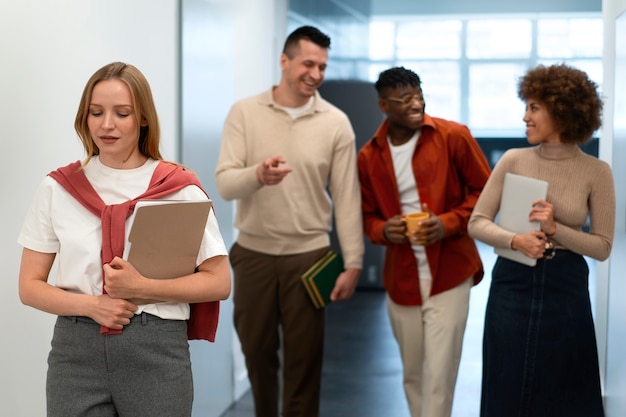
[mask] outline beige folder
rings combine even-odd
[[[522,234],[530,232],[534,230],[540,230],[540,226],[539,222],[530,222],[528,219],[534,201],[540,199],[545,199],[547,194],[548,187],[548,183],[545,181],[506,172],[504,180],[498,222],[499,226],[510,231]],[[536,263],[536,259],[530,258],[518,251],[508,248],[495,248],[495,253],[503,257],[533,267]]]
[[[125,258],[143,275],[149,278],[159,279],[174,278],[190,274],[195,271],[197,257],[212,204],[211,200],[193,201],[142,200],[137,203],[131,228],[125,250]]]

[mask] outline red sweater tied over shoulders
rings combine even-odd
[[[122,257],[125,243],[125,221],[133,213],[136,203],[143,199],[157,199],[173,193],[189,185],[195,185],[204,191],[196,176],[182,167],[161,161],[155,169],[148,188],[144,193],[133,199],[120,204],[106,205],[89,182],[83,171],[81,162],[77,161],[48,174],[55,180],[90,212],[101,219],[102,225],[102,244],[101,259],[103,265],[110,262],[115,256]],[[190,303],[190,318],[188,322],[188,340],[199,339],[214,342],[219,314],[219,301],[212,302],[196,303]],[[118,334],[122,331],[101,326],[101,334]]]

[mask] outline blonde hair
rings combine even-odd
[[[163,160],[159,149],[160,141],[160,126],[150,86],[146,78],[137,68],[132,65],[121,62],[113,62],[97,70],[89,79],[83,91],[75,120],[74,127],[84,147],[87,157],[85,164],[95,155],[99,155],[99,150],[90,134],[87,122],[92,93],[96,84],[104,80],[119,80],[125,83],[130,90],[134,112],[137,122],[138,150],[145,156],[158,160]]]

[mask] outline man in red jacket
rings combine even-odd
[[[490,167],[479,146],[465,125],[427,115],[419,76],[410,70],[399,67],[383,71],[375,85],[379,96],[378,104],[386,117],[371,140],[359,151],[358,164],[365,232],[373,243],[386,246],[383,280],[388,297],[387,302],[390,321],[402,355],[404,387],[412,417],[449,417],[461,353],[463,336],[468,313],[470,287],[481,280],[484,272],[474,240],[468,236],[466,228],[471,212],[490,173]],[[429,218],[422,221],[417,231],[407,231],[404,215],[421,211],[428,212]]]

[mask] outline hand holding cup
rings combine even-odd
[[[406,235],[411,243],[416,244],[425,244],[425,239],[422,235],[421,221],[422,222],[430,217],[430,212],[414,212],[404,215],[402,218],[405,223],[406,227]]]

